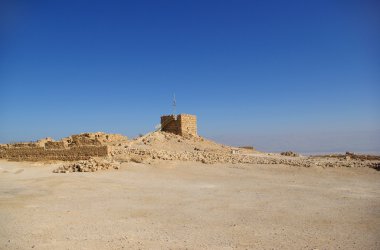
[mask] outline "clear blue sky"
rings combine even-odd
[[[91,131],[101,131],[124,134],[131,137],[153,130],[161,115],[171,113],[171,100],[175,91],[179,112],[198,115],[199,134],[225,143],[253,145],[260,149],[277,151],[290,149],[304,152],[343,151],[347,150],[380,152],[380,1],[303,1],[73,1],[33,1],[1,0],[0,5],[0,143],[15,141],[27,141],[49,136],[59,139],[70,134]]]

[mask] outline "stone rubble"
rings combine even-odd
[[[77,162],[65,164],[61,166],[54,170],[52,171],[55,173],[60,173],[79,172],[93,172],[101,170],[114,169],[119,169],[119,163],[116,162],[112,160],[90,158],[89,160],[77,161]]]
[[[299,155],[299,154],[292,151],[288,151],[284,152],[279,153],[284,156],[298,157]]]
[[[201,151],[193,151],[177,152],[162,150],[143,149],[135,148],[125,148],[125,149],[113,152],[113,155],[128,155],[132,159],[140,159],[133,162],[151,162],[152,160],[185,161],[190,161],[201,162],[207,164],[223,163],[238,164],[281,164],[300,167],[310,167],[317,166],[325,168],[328,167],[369,167],[377,169],[380,163],[379,161],[353,160],[349,160],[329,158],[307,157],[296,157],[292,156],[288,157],[276,157],[239,154],[232,154]]]
[[[200,162],[206,164],[278,164],[301,167],[367,167],[380,170],[380,156],[360,155],[352,153],[315,156],[303,156],[291,151],[283,152],[279,154],[273,153],[265,153],[257,151],[252,147],[237,148],[223,145],[196,135],[181,136],[175,134],[158,131],[131,140],[119,135],[111,135],[103,133],[87,133],[71,136],[58,142],[54,142],[49,138],[44,139],[37,143],[30,143],[6,145],[0,145],[0,154],[6,152],[7,158],[12,160],[11,153],[18,157],[16,160],[31,160],[31,156],[22,158],[24,151],[33,151],[36,159],[41,161],[45,159],[70,161],[70,163],[64,164],[53,171],[56,173],[81,172],[92,172],[109,169],[118,169],[121,163],[126,162],[143,163],[150,164],[162,161],[185,161]],[[89,151],[101,148],[106,148],[102,154]],[[60,156],[58,157],[41,157],[48,153]],[[60,149],[66,146],[70,149]]]

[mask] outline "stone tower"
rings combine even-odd
[[[161,116],[161,130],[167,132],[183,136],[189,136],[187,135],[197,136],[197,119],[195,115],[184,114],[183,114],[176,115],[167,115]]]

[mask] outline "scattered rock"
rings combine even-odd
[[[143,157],[139,155],[134,155],[130,157],[130,161],[132,162],[139,163],[143,163],[144,161],[144,157]]]
[[[104,159],[99,159],[91,158],[88,160],[78,161],[73,163],[65,164],[61,166],[54,170],[52,171],[55,173],[79,172],[93,172],[101,170],[112,169],[117,169],[119,168],[119,164],[114,161],[112,161]]]
[[[299,155],[299,154],[292,151],[288,151],[284,152],[281,152],[281,155],[285,156],[298,157]]]

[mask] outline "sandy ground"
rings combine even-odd
[[[337,169],[301,168],[277,165],[206,165],[189,162],[185,163],[167,162],[155,166],[129,163],[118,170],[82,173],[55,174],[51,172],[55,166],[39,166],[35,164],[0,161],[0,249],[189,249],[380,249],[380,172],[368,168],[360,169],[341,168]]]

